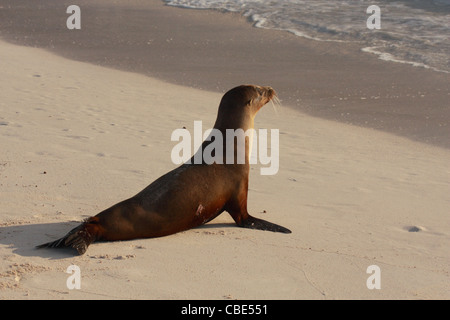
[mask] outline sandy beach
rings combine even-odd
[[[82,29],[71,33],[65,26],[65,2],[50,7],[48,0],[33,9],[7,1],[0,7],[0,68],[1,72],[0,127],[0,299],[312,299],[450,299],[450,222],[448,218],[450,181],[449,99],[449,75],[420,68],[381,61],[350,46],[311,42],[289,34],[255,28],[239,15],[165,7],[160,1],[134,1],[125,6],[118,1],[108,6],[102,1],[78,1],[83,11]],[[255,128],[280,129],[279,173],[269,176],[260,175],[260,163],[251,167],[248,206],[251,214],[292,229],[292,235],[237,228],[227,212],[204,226],[163,238],[94,243],[82,257],[63,250],[36,250],[34,246],[60,237],[82,220],[140,191],[158,177],[177,166],[171,162],[171,132],[179,128],[193,129],[194,121],[202,120],[204,128],[213,126],[220,98],[226,90],[243,83],[270,85],[277,91],[283,105],[275,110],[269,103],[256,115]],[[67,288],[68,266],[77,265],[81,271],[81,289]],[[379,266],[381,289],[368,289],[368,266]],[[142,29],[149,31],[144,39]],[[127,28],[117,27],[126,22]]]

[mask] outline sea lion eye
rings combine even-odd
[[[258,95],[263,95],[263,92],[261,88],[257,87],[255,87],[256,91],[257,91]]]

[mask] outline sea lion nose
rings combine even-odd
[[[267,86],[265,87],[264,87],[266,95],[270,100],[273,96],[276,96],[276,92],[275,91],[272,87],[268,86]]]

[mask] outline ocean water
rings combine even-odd
[[[409,0],[397,1],[377,0],[313,0],[307,1],[293,0],[173,0],[165,0],[168,5],[197,9],[214,9],[238,12],[245,16],[254,23],[255,27],[282,30],[303,37],[317,41],[356,42],[361,46],[361,50],[370,54],[376,54],[380,59],[406,63],[416,67],[422,67],[432,69],[439,72],[450,73],[450,0]],[[366,23],[374,11],[366,12],[370,5],[377,5],[380,9],[380,29],[369,29]]]

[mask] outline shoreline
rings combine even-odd
[[[0,12],[1,37],[9,42],[43,48],[71,59],[155,77],[175,84],[223,93],[230,88],[242,83],[252,83],[271,86],[275,88],[284,105],[317,117],[387,132],[414,140],[450,149],[450,109],[448,105],[450,75],[398,63],[382,61],[375,56],[361,51],[357,46],[348,44],[323,43],[298,37],[287,32],[253,27],[246,18],[236,13],[226,13],[213,10],[197,10],[164,5],[163,1],[136,0],[122,4],[104,0],[92,1],[78,1],[82,11],[82,30],[69,30],[64,26],[68,15],[64,13],[69,3],[61,2],[56,5],[50,0],[40,2],[39,6],[32,1],[23,1],[27,5],[14,7],[14,1],[10,0]],[[24,24],[23,16],[28,17]],[[14,9],[8,10],[8,4]]]

